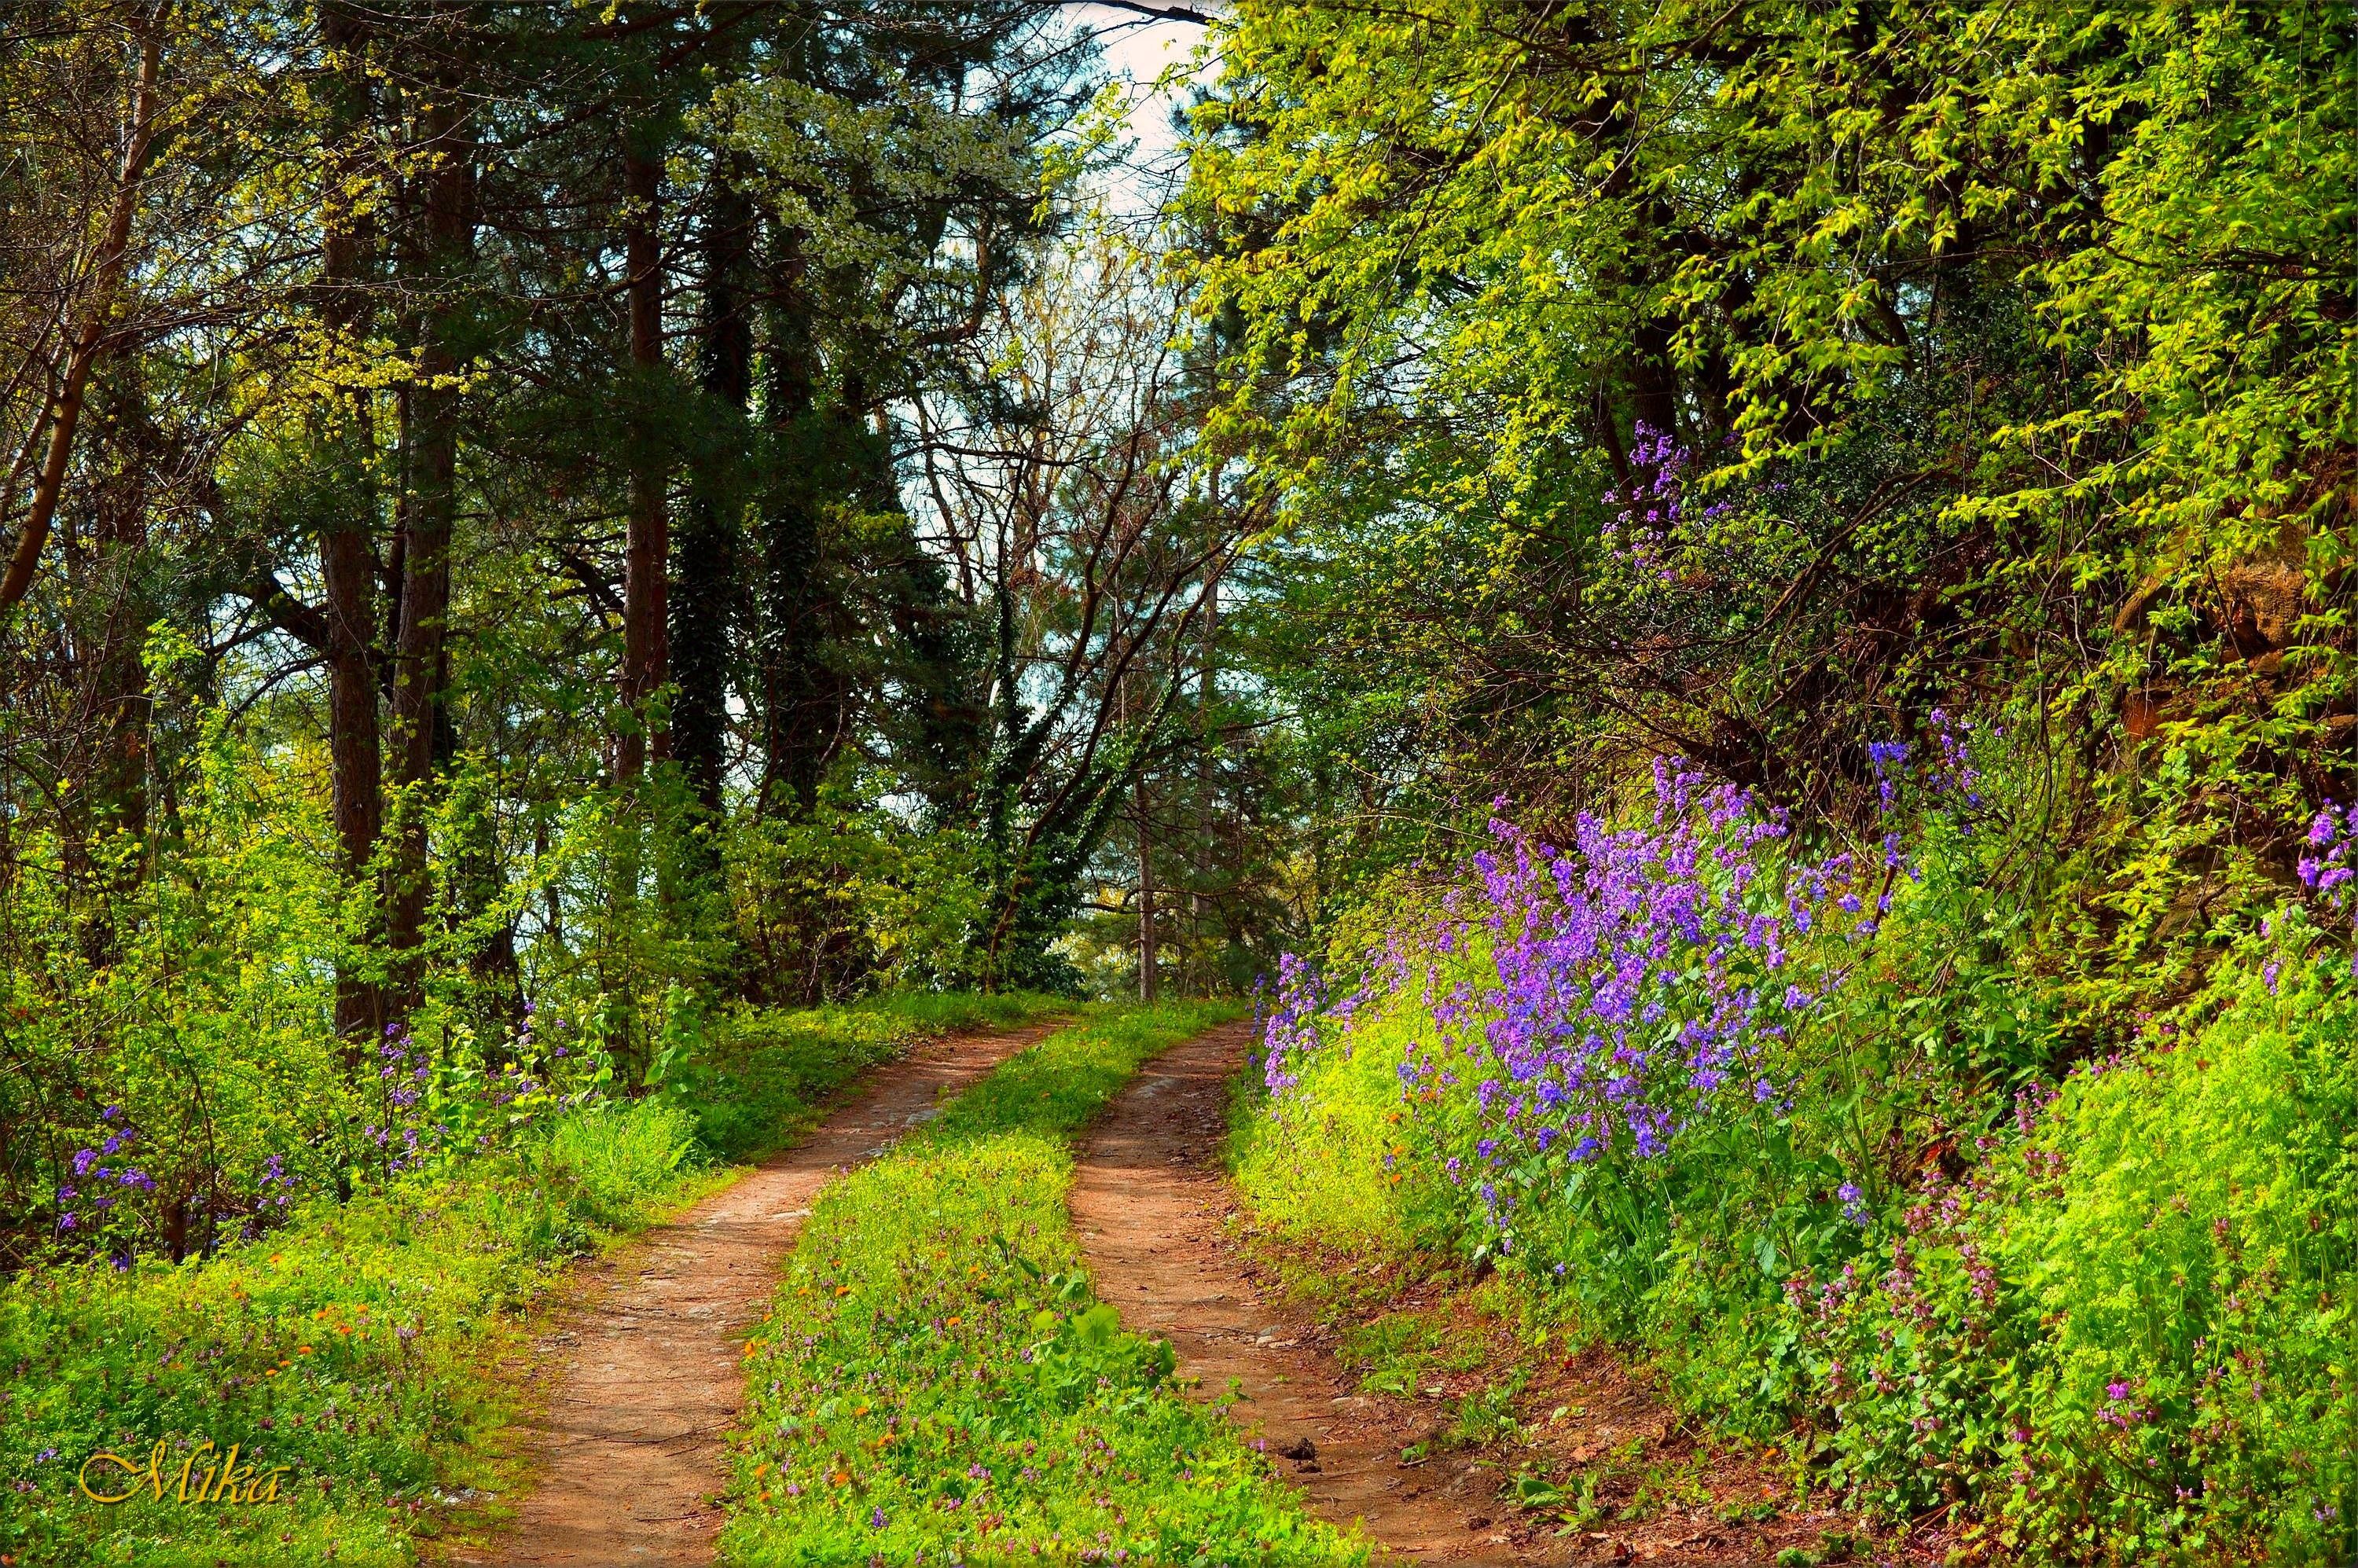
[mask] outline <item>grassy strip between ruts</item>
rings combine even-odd
[[[0,1493],[0,1565],[397,1564],[416,1560],[416,1540],[448,1529],[452,1507],[512,1479],[503,1428],[517,1415],[516,1395],[494,1365],[517,1348],[518,1328],[573,1257],[653,1224],[727,1179],[710,1159],[768,1147],[859,1070],[930,1034],[1017,1022],[1059,1005],[1049,999],[882,996],[849,1007],[744,1014],[658,1097],[562,1110],[508,1147],[423,1169],[339,1204],[323,1195],[259,1238],[181,1265],[143,1258],[126,1271],[85,1264],[35,1269],[0,1290],[0,1461],[13,1484]],[[88,1473],[94,1491],[132,1495],[103,1507],[76,1488],[76,1472],[101,1450],[123,1455],[141,1471],[135,1492],[122,1467],[103,1462]],[[716,1141],[708,1108],[730,1098],[741,1102]],[[225,1486],[218,1468],[235,1444],[237,1480]],[[155,1459],[161,1498],[145,1475]]]
[[[1116,1310],[1091,1296],[1065,1205],[1074,1163],[1068,1141],[1153,1052],[1234,1014],[1209,1007],[1127,1009],[1058,1033],[1010,1061],[889,1156],[824,1193],[792,1259],[770,1320],[748,1348],[749,1401],[722,1545],[725,1559],[747,1564],[1098,1563],[1335,1564],[1365,1562],[1367,1547],[1313,1518],[1217,1411],[1185,1399],[1172,1384],[1168,1346],[1121,1331]]]

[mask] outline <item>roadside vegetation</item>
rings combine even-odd
[[[1615,828],[1584,817],[1579,841],[1560,852],[1507,826],[1453,885],[1401,890],[1376,937],[1332,955],[1357,989],[1330,999],[1298,965],[1271,1022],[1263,1087],[1238,1135],[1238,1178],[1257,1219],[1275,1237],[1352,1249],[1421,1271],[1441,1259],[1493,1270],[1512,1287],[1491,1313],[1643,1357],[1682,1415],[1786,1455],[1798,1486],[1866,1509],[1887,1530],[1977,1500],[1951,1538],[1961,1553],[2060,1563],[2104,1556],[2339,1561],[2358,1486],[2345,1438],[2358,1421],[2344,1379],[2358,1269],[2346,1217],[2358,1207],[2349,1137],[2358,998],[2337,885],[2279,906],[2224,944],[2202,989],[2136,1028],[2134,1049],[2087,1058],[2071,1050],[2064,999],[2019,970],[1990,935],[2020,921],[1999,869],[2043,836],[1998,736],[1964,749],[1972,778],[1909,779],[1878,837],[1849,850],[1807,855],[1732,790],[1690,796],[1677,776]],[[1367,1324],[1347,1346],[1379,1385],[1487,1353],[1482,1335],[1397,1317]],[[1555,1515],[1584,1472],[1529,1476],[1509,1499]],[[2347,856],[2342,816],[2321,813],[2310,837],[2327,868]]]
[[[1195,120],[1187,213],[1221,237],[1185,257],[1228,354],[1217,429],[1289,518],[1238,615],[1336,799],[1317,929],[1273,975],[1265,1100],[1238,1154],[1252,1207],[1276,1231],[1518,1276],[1541,1320],[1650,1365],[1678,1411],[1728,1435],[1801,1450],[1810,1487],[1970,1560],[2048,1564],[2348,1562],[2357,1551],[2358,1150],[2350,1130],[2357,648],[2349,604],[2358,534],[2357,69],[2347,8],[1927,0],[1874,5],[1365,6],[1344,0],[1239,0]]]
[[[1070,1141],[1153,1052],[1235,1014],[1231,1007],[1189,1005],[1111,1012],[1058,1033],[1011,1060],[887,1156],[824,1191],[798,1242],[773,1313],[749,1349],[746,1426],[737,1454],[724,1559],[749,1564],[1001,1562],[1346,1564],[1365,1560],[1366,1550],[1314,1519],[1214,1404],[1200,1403],[1174,1386],[1168,1346],[1122,1330],[1117,1310],[1093,1294],[1065,1206],[1074,1163]]]
[[[510,1422],[523,1395],[496,1368],[573,1261],[624,1238],[730,1180],[729,1163],[787,1139],[849,1076],[935,1033],[1022,1023],[1059,1004],[1040,998],[883,995],[856,1006],[757,1012],[730,1022],[655,1092],[633,1100],[610,1094],[611,1062],[595,1053],[546,1051],[484,1075],[461,1061],[417,1079],[406,1056],[388,1061],[420,1089],[408,1126],[450,1130],[343,1199],[286,1179],[287,1206],[267,1232],[178,1267],[137,1256],[43,1270],[0,1287],[0,1362],[8,1371],[0,1449],[18,1484],[0,1503],[0,1551],[27,1565],[112,1563],[391,1563],[415,1561],[416,1541],[443,1532],[458,1507],[508,1489],[518,1477]],[[126,1460],[89,1469],[90,1490],[126,1500],[103,1507],[76,1487],[86,1458],[104,1451]],[[131,1146],[90,1163],[91,1184],[111,1181]],[[266,1487],[276,1471],[275,1502],[228,1500]]]

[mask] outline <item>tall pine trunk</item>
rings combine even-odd
[[[349,504],[322,526],[319,545],[327,616],[332,816],[342,872],[353,883],[370,876],[382,825],[383,785],[378,700],[374,459],[371,394],[361,390],[328,412],[322,443],[341,459],[335,465]],[[355,338],[366,315],[367,262],[372,238],[369,221],[350,200],[350,188],[360,177],[359,142],[373,101],[365,58],[367,27],[352,7],[337,3],[322,12],[322,39],[330,56],[330,162],[320,317],[331,342]],[[335,1026],[349,1066],[356,1069],[384,1026],[384,998],[366,965],[339,964]]]
[[[641,777],[650,754],[660,759],[667,749],[649,704],[667,676],[668,441],[660,405],[664,355],[661,316],[663,286],[658,208],[662,166],[661,149],[625,146],[625,232],[630,376],[637,427],[632,434],[629,515],[626,533],[623,651],[618,692],[624,709],[617,751],[616,778],[626,785]]]
[[[730,640],[735,611],[738,540],[746,487],[747,418],[752,380],[752,340],[746,303],[752,214],[728,158],[717,157],[702,235],[703,281],[698,373],[708,420],[696,453],[693,499],[675,552],[676,591],[671,602],[671,656],[676,692],[672,716],[674,752],[704,809],[716,816],[721,809],[727,740]]]
[[[427,178],[425,218],[426,284],[431,294],[421,332],[420,381],[409,393],[403,438],[406,485],[398,637],[395,644],[392,727],[394,783],[402,790],[395,832],[392,884],[388,891],[388,945],[394,954],[395,1004],[405,1013],[419,1000],[424,976],[420,946],[428,895],[427,791],[434,772],[438,722],[447,666],[445,643],[450,592],[450,544],[455,515],[458,391],[445,383],[463,362],[452,341],[458,328],[458,291],[474,246],[473,148],[452,82],[443,81],[420,114],[420,136],[438,162]]]
[[[801,287],[803,262],[800,232],[787,229],[774,235],[765,320],[765,355],[769,374],[765,408],[770,460],[762,518],[763,570],[760,642],[763,756],[760,805],[762,811],[807,811],[814,804],[828,737],[822,733],[826,704],[818,665],[821,564],[817,505],[829,434],[816,411],[818,364]]]

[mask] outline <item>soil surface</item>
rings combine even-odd
[[[1109,1108],[1083,1149],[1071,1208],[1099,1298],[1118,1305],[1128,1327],[1168,1336],[1181,1369],[1209,1398],[1238,1383],[1245,1398],[1230,1409],[1274,1454],[1312,1453],[1283,1463],[1318,1513],[1338,1523],[1362,1519],[1368,1535],[1409,1561],[1529,1563],[1563,1561],[1565,1553],[1526,1552],[1486,1528],[1496,1512],[1497,1474],[1454,1454],[1404,1465],[1401,1451],[1429,1433],[1403,1423],[1393,1400],[1366,1394],[1244,1271],[1226,1242],[1225,1219],[1234,1206],[1217,1163],[1229,1079],[1254,1040],[1252,1024],[1240,1022],[1174,1046],[1149,1064]]]
[[[936,1114],[941,1103],[1047,1031],[1039,1029],[939,1039],[878,1070],[802,1141],[644,1239],[630,1260],[638,1269],[550,1336],[572,1352],[532,1432],[536,1483],[491,1555],[453,1553],[453,1561],[504,1563],[513,1568],[613,1568],[709,1564],[722,1513],[713,1498],[726,1481],[723,1441],[742,1403],[741,1346],[768,1305],[784,1260],[817,1194],[833,1176],[883,1152],[898,1136]]]
[[[1071,1206],[1100,1299],[1116,1303],[1129,1327],[1169,1337],[1183,1376],[1208,1399],[1237,1386],[1246,1397],[1230,1409],[1323,1516],[1341,1525],[1357,1519],[1394,1562],[1514,1565],[1650,1562],[1695,1568],[1770,1563],[1790,1546],[1820,1560],[1925,1560],[1901,1543],[1850,1544],[1851,1520],[1792,1497],[1783,1476],[1758,1454],[1716,1448],[1680,1424],[1642,1383],[1602,1350],[1569,1357],[1535,1348],[1497,1316],[1476,1310],[1468,1281],[1445,1274],[1417,1279],[1390,1262],[1278,1249],[1245,1236],[1217,1161],[1229,1080],[1254,1040],[1250,1025],[1238,1023],[1175,1046],[1147,1065],[1099,1122],[1083,1149]],[[1449,1318],[1453,1343],[1484,1345],[1476,1371],[1420,1376],[1422,1398],[1368,1392],[1337,1357],[1336,1299],[1358,1302],[1344,1316],[1407,1313]],[[1450,1409],[1509,1366],[1521,1370],[1518,1438],[1475,1447],[1449,1446]],[[1571,1500],[1585,1479],[1597,1507],[1584,1526],[1566,1530],[1563,1509],[1525,1510],[1500,1495],[1520,1470],[1552,1477]],[[1287,1292],[1282,1275],[1352,1276],[1349,1290],[1314,1292],[1328,1301],[1324,1322]]]

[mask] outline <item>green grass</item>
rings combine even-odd
[[[672,1066],[665,1078],[669,1094],[696,1116],[698,1141],[719,1159],[756,1161],[800,1134],[816,1118],[827,1097],[858,1071],[900,1054],[919,1040],[954,1033],[1021,1026],[1071,1009],[1069,1000],[1033,993],[886,992],[849,1004],[805,1010],[752,1009],[724,1016],[711,1026],[699,1049]]]
[[[1356,1020],[1352,1051],[1319,1053],[1303,1066],[1300,1083],[1276,1102],[1254,1082],[1241,1087],[1231,1103],[1227,1157],[1231,1175],[1257,1222],[1286,1240],[1316,1243],[1372,1260],[1404,1261],[1432,1249],[1445,1252],[1455,1225],[1448,1195],[1433,1179],[1401,1113],[1398,1065],[1403,1044],[1433,1027],[1410,998],[1390,997],[1364,1010]]]
[[[741,1564],[1061,1562],[1341,1563],[1365,1561],[1365,1547],[1314,1519],[1217,1411],[1188,1400],[1172,1385],[1167,1346],[1121,1331],[1116,1310],[1092,1297],[1065,1206],[1074,1162],[1068,1141],[1152,1053],[1231,1013],[1206,1008],[1169,1007],[1113,1012],[1054,1035],[1003,1065],[892,1154],[835,1184],[818,1200],[767,1324],[748,1352],[748,1427],[737,1454],[723,1557]]]
[[[262,1238],[178,1267],[146,1258],[127,1271],[83,1265],[32,1270],[0,1290],[0,1461],[15,1486],[0,1494],[0,1559],[16,1564],[391,1564],[415,1561],[417,1538],[443,1531],[471,1490],[504,1491],[514,1476],[507,1433],[518,1396],[495,1368],[573,1259],[656,1221],[727,1179],[709,1154],[765,1149],[813,1118],[822,1098],[860,1070],[931,1033],[1024,1021],[1046,1009],[1046,999],[926,996],[796,1013],[741,1015],[661,1094],[625,1107],[593,1102],[504,1147],[441,1163],[339,1203],[320,1198]],[[276,1503],[196,1505],[177,1500],[180,1464],[207,1441],[261,1469],[285,1465]],[[103,1508],[77,1492],[74,1475],[88,1454],[108,1449],[145,1464],[162,1440],[167,1493]],[[723,1099],[729,1137],[710,1139]],[[195,1492],[211,1456],[195,1461],[189,1491]]]
[[[1344,1328],[1338,1351],[1345,1365],[1361,1369],[1360,1388],[1368,1391],[1412,1397],[1434,1372],[1460,1373],[1477,1368],[1487,1346],[1482,1339],[1458,1334],[1453,1313],[1447,1306],[1395,1310]]]
[[[509,1417],[509,1394],[488,1373],[489,1355],[571,1256],[649,1221],[693,1188],[683,1117],[652,1105],[571,1117],[538,1147],[405,1180],[341,1206],[323,1200],[264,1238],[180,1267],[146,1260],[124,1272],[87,1266],[43,1271],[14,1281],[0,1298],[0,1355],[10,1386],[0,1425],[13,1476],[32,1485],[0,1502],[0,1547],[26,1563],[395,1563],[411,1560],[410,1536],[437,1529],[450,1496],[497,1484],[498,1460],[481,1443]],[[208,1441],[267,1472],[285,1465],[276,1504],[200,1506],[177,1500],[181,1461]],[[168,1493],[103,1508],[78,1493],[74,1476],[86,1457],[103,1449],[145,1463],[161,1440]],[[121,1491],[122,1473],[103,1465],[92,1473],[101,1491]],[[648,1178],[633,1192],[618,1184],[631,1172]]]

